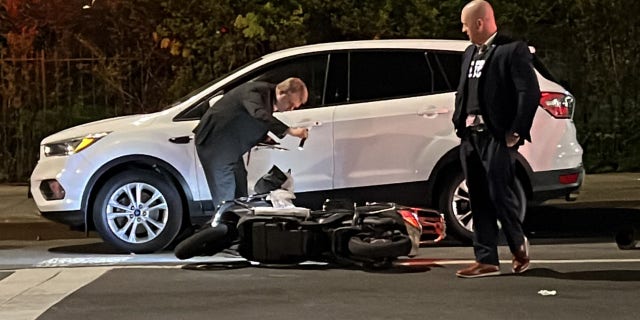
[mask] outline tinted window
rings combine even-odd
[[[252,81],[263,81],[276,84],[290,77],[297,77],[303,80],[307,86],[309,93],[308,101],[302,108],[316,107],[322,105],[322,98],[324,87],[325,75],[327,67],[327,54],[299,57],[278,62],[263,69],[251,77]]]
[[[431,77],[425,53],[421,51],[363,51],[350,53],[350,72],[349,77],[350,92],[349,101],[356,101],[375,100],[427,94],[431,92]]]
[[[347,53],[331,53],[329,57],[329,67],[327,77],[327,81],[324,104],[342,103],[347,101],[348,93],[347,74],[348,70]]]
[[[429,52],[428,57],[429,65],[433,73],[433,86],[432,91],[436,93],[439,92],[444,92],[455,91],[459,82],[461,69],[462,57],[461,53],[439,52]]]
[[[209,100],[207,99],[201,101],[195,105],[187,109],[177,116],[174,120],[179,121],[192,120],[196,120],[202,117],[209,107]]]

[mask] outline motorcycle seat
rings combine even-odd
[[[363,219],[363,224],[378,225],[391,225],[396,223],[396,222],[393,218],[387,217],[367,217]]]

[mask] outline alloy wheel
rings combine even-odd
[[[467,185],[466,180],[462,180],[462,182],[455,188],[452,201],[452,212],[456,220],[459,224],[461,226],[469,232],[473,232],[473,216],[470,204],[470,199]]]
[[[166,227],[169,215],[169,211],[167,202],[163,194],[156,188],[149,184],[138,182],[132,182],[124,185],[113,192],[107,204],[106,211],[107,223],[112,233],[120,239],[128,243],[135,244],[144,243],[155,239]]]

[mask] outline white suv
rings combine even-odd
[[[465,41],[435,40],[376,40],[319,44],[293,48],[269,54],[194,92],[161,112],[108,119],[71,128],[45,138],[42,142],[39,161],[31,177],[31,192],[42,215],[54,221],[97,230],[104,240],[119,249],[140,253],[157,251],[172,243],[180,231],[207,218],[213,208],[209,190],[193,144],[192,131],[204,111],[231,88],[248,81],[265,81],[276,83],[291,75],[302,78],[309,87],[309,102],[298,110],[275,115],[290,126],[307,126],[312,129],[303,150],[297,150],[298,140],[289,136],[279,142],[290,152],[256,147],[245,156],[248,165],[250,185],[274,164],[293,171],[298,205],[316,208],[327,198],[347,198],[357,202],[372,201],[393,201],[402,204],[437,208],[446,214],[449,232],[464,240],[470,239],[473,230],[472,217],[458,155],[459,139],[455,136],[451,119],[454,106],[454,94],[461,71],[461,54],[469,43]],[[532,142],[521,147],[517,167],[519,194],[523,201],[520,218],[524,218],[525,204],[571,194],[582,184],[582,149],[576,140],[576,131],[572,120],[574,99],[565,89],[552,81],[536,58],[536,67],[542,93],[532,129]]]

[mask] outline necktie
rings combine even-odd
[[[481,55],[485,53],[487,51],[488,47],[486,44],[482,44],[484,45],[479,46],[478,50],[478,54]]]

